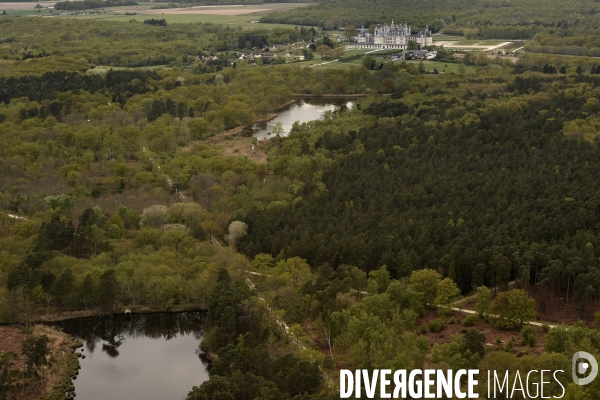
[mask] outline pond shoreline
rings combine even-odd
[[[209,311],[207,307],[184,305],[168,309],[162,308],[155,309],[144,305],[138,305],[134,306],[124,307],[112,312],[106,312],[99,309],[80,310],[68,311],[60,311],[39,316],[31,321],[29,322],[32,324],[49,324],[49,323],[65,321],[73,319],[91,317],[109,315],[124,315],[126,309],[130,310],[132,314],[172,313],[193,312],[204,312]],[[23,326],[18,324],[12,323],[14,324],[0,324],[0,326]]]
[[[158,400],[166,398],[184,398],[192,388],[209,379],[206,363],[200,356],[198,345],[204,334],[206,313],[202,311],[178,311],[170,309],[161,311],[142,310],[129,316],[125,314],[108,314],[72,319],[54,323],[54,328],[79,340],[86,345],[77,354],[82,355],[78,361],[80,372],[73,384],[73,391],[86,400],[104,400],[108,398],[124,398],[152,400]],[[98,386],[107,383],[111,383],[98,391]]]
[[[284,104],[275,110],[273,114],[268,114],[262,119],[257,121],[250,126],[252,133],[252,137],[260,143],[264,141],[268,142],[273,138],[278,136],[271,132],[275,126],[281,122],[283,131],[279,134],[282,138],[288,136],[295,122],[304,123],[322,119],[326,111],[330,111],[334,112],[339,107],[357,102],[357,98],[364,97],[364,95],[348,95],[342,96],[334,95],[312,96],[307,96],[295,94],[294,99]]]

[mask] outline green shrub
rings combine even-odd
[[[550,326],[548,324],[544,323],[542,326],[542,330],[546,333],[548,333],[550,329]]]
[[[444,320],[439,318],[438,319],[431,321],[429,325],[429,329],[431,332],[438,333],[442,331],[446,326],[446,324]]]
[[[533,347],[537,341],[537,338],[535,330],[532,326],[528,325],[526,325],[522,328],[521,333],[522,343],[523,345],[527,344],[531,347]]]
[[[476,324],[478,318],[477,315],[470,315],[464,318],[463,326],[468,327],[475,325],[475,322]]]
[[[512,337],[507,343],[505,351],[506,350],[507,352],[511,352],[513,351],[514,343],[515,343]]]

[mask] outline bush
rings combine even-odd
[[[514,345],[514,341],[512,337],[507,343],[506,349],[505,350],[512,353]]]
[[[427,332],[427,328],[426,324],[422,324],[424,325],[421,325],[420,330],[421,334],[426,334]]]
[[[483,333],[476,330],[469,330],[464,333],[463,340],[463,347],[468,350],[475,354],[476,353],[483,357],[485,351],[484,344],[486,340],[486,335]]]
[[[550,326],[548,324],[544,323],[542,326],[542,330],[546,333],[548,333],[550,329]]]
[[[444,320],[439,318],[438,319],[431,321],[429,325],[429,329],[431,332],[438,333],[442,331],[446,326],[446,324]]]
[[[527,344],[531,347],[533,347],[537,341],[536,333],[533,327],[529,325],[527,325],[522,328],[521,333],[522,341],[523,345]]]
[[[477,321],[478,317],[475,315],[470,315],[464,318],[463,326],[468,327],[474,326]]]

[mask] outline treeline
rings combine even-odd
[[[241,35],[238,38],[238,49],[247,49],[256,48],[261,49],[269,44],[269,40],[267,35],[259,35],[252,33]]]
[[[9,103],[14,97],[26,97],[33,101],[41,102],[45,100],[54,100],[59,92],[83,90],[92,93],[106,89],[112,93],[114,101],[119,101],[123,104],[130,97],[136,94],[146,93],[149,89],[147,83],[148,79],[160,79],[160,75],[153,71],[125,71],[109,70],[104,77],[97,75],[86,75],[78,73],[70,73],[59,71],[45,73],[41,76],[27,76],[19,78],[0,78],[0,102]]]
[[[166,19],[157,19],[151,18],[153,19],[146,19],[144,20],[144,24],[145,24],[156,26],[167,26],[167,22]]]
[[[139,4],[134,0],[84,0],[80,1],[67,1],[57,2],[54,7],[55,10],[63,10],[68,11],[110,7],[121,6],[131,6]]]

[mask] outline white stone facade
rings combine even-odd
[[[370,33],[363,27],[356,38],[352,38],[357,42],[353,44],[346,45],[346,49],[406,49],[409,41],[414,41],[423,48],[433,45],[432,35],[427,25],[426,30],[415,34],[411,33],[411,29],[407,24],[403,25],[395,25],[392,19],[391,25],[379,25],[375,28],[373,33]]]

